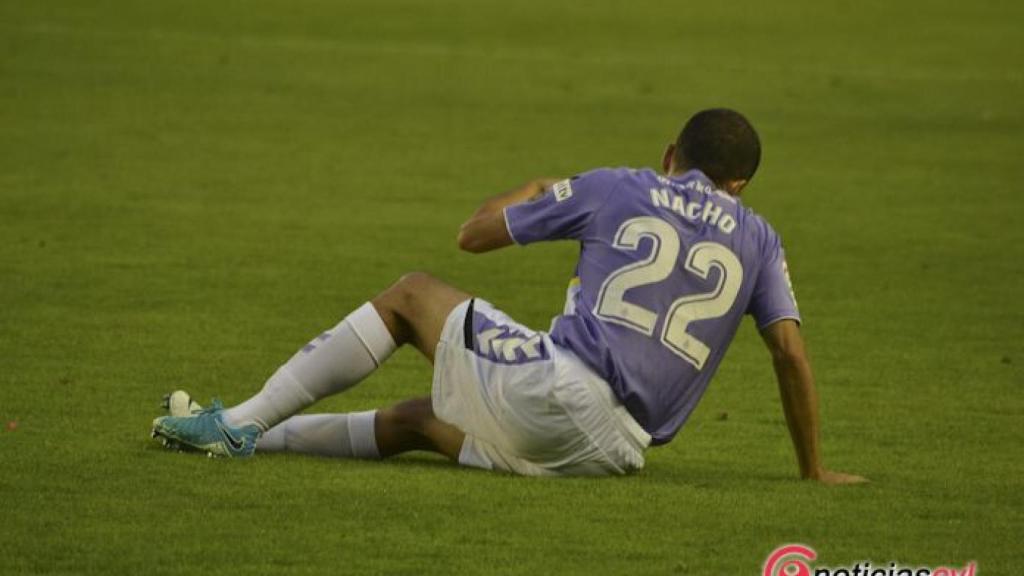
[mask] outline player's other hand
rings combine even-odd
[[[827,485],[834,485],[857,484],[866,483],[870,481],[866,478],[861,476],[827,470],[822,470],[808,477],[809,479],[817,481]]]

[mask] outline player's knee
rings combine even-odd
[[[416,307],[419,300],[425,294],[429,286],[437,280],[425,272],[413,272],[403,275],[388,291],[388,303],[396,313],[407,318],[416,311]]]
[[[396,287],[401,287],[402,291],[414,294],[420,292],[429,285],[437,281],[436,279],[428,273],[417,271],[407,273],[400,277],[399,281],[396,283]]]
[[[412,272],[404,275],[387,289],[373,299],[373,303],[382,316],[397,317],[406,321],[415,310],[415,302],[418,295],[433,278],[428,274],[421,272]]]

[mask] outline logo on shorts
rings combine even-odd
[[[520,353],[528,360],[535,360],[542,359],[541,340],[540,334],[534,334],[528,338],[519,337],[500,328],[491,328],[477,335],[478,344],[477,349],[484,355],[507,362],[516,362]]]

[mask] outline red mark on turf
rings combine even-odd
[[[14,431],[18,428],[18,423],[15,419],[6,423],[6,430],[9,431]]]

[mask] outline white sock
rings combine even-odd
[[[332,329],[318,336],[300,350],[268,379],[261,391],[250,399],[224,412],[224,419],[229,425],[236,426],[252,421],[266,431],[320,399],[344,391],[368,376],[396,350],[396,344],[376,309],[369,301],[350,314]]]
[[[298,415],[290,418],[267,431],[258,439],[256,447],[258,451],[267,452],[285,451],[331,457],[374,459],[380,458],[375,435],[375,418],[377,410],[364,412],[339,414]]]

